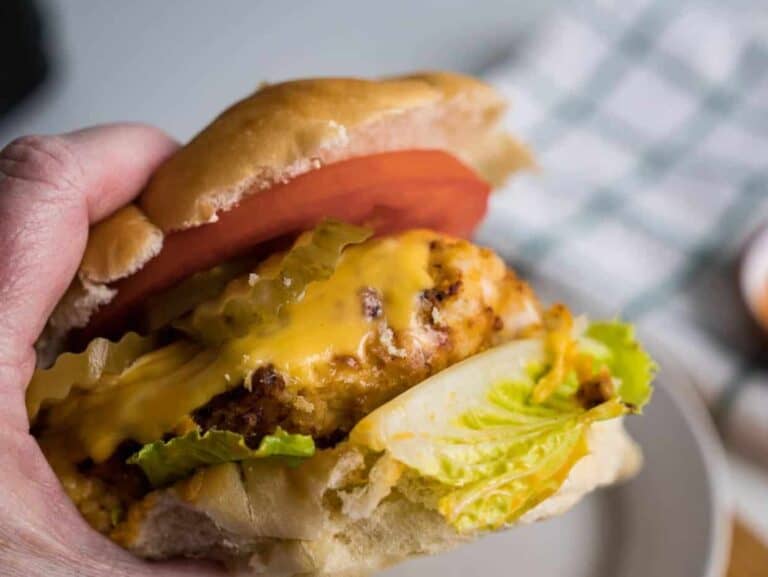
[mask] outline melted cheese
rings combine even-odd
[[[319,376],[314,371],[337,355],[362,355],[365,344],[371,337],[379,321],[364,316],[360,292],[364,288],[374,288],[382,297],[387,325],[397,332],[409,329],[413,323],[419,293],[433,285],[428,271],[429,241],[435,237],[433,233],[413,231],[399,237],[381,239],[347,249],[333,275],[328,281],[310,284],[302,301],[286,307],[287,324],[276,332],[265,335],[256,333],[234,341],[229,346],[244,356],[246,370],[252,370],[270,362],[280,373],[308,382]]]
[[[359,355],[382,321],[396,331],[408,330],[415,321],[420,293],[433,285],[429,270],[429,244],[437,234],[424,231],[411,231],[398,236],[373,240],[345,251],[334,274],[327,280],[310,284],[301,300],[285,307],[287,323],[266,335],[255,331],[215,349],[201,349],[186,343],[177,343],[141,358],[115,382],[99,390],[73,396],[51,409],[48,422],[53,430],[62,431],[69,442],[68,451],[74,460],[90,457],[99,462],[108,458],[122,441],[130,438],[144,444],[159,439],[166,433],[184,425],[189,413],[203,405],[214,396],[236,385],[260,366],[271,363],[278,372],[296,380],[308,382],[323,378],[323,361],[331,361],[336,355]],[[382,296],[384,319],[370,319],[365,316],[360,295],[362,288],[373,289]]]
[[[552,395],[565,378],[568,372],[573,369],[577,358],[577,344],[573,337],[574,320],[570,312],[563,304],[555,304],[544,316],[547,346],[551,359],[551,366],[546,375],[540,379],[534,388],[532,395],[534,403],[542,403]]]

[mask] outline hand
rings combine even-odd
[[[136,125],[115,125],[88,129],[61,136],[20,138],[0,152],[0,573],[5,576],[41,577],[80,576],[184,577],[221,574],[216,569],[189,562],[153,564],[141,561],[90,528],[65,494],[30,432],[24,401],[25,389],[35,368],[34,345],[50,314],[75,274],[86,244],[90,224],[99,221],[133,198],[142,189],[153,170],[177,147],[172,140],[155,128]]]

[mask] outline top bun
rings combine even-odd
[[[165,232],[197,226],[213,220],[218,211],[230,209],[245,196],[325,164],[367,154],[413,148],[435,148],[450,151],[480,172],[497,180],[529,158],[521,148],[495,131],[498,120],[505,107],[504,99],[489,86],[472,78],[450,73],[427,73],[375,81],[349,78],[306,79],[265,86],[224,112],[156,172],[138,203],[150,219]],[[490,152],[490,143],[497,149]]]

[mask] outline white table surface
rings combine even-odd
[[[157,125],[184,141],[226,104],[253,90],[262,81],[306,75],[352,74],[375,75],[415,69],[447,68],[476,73],[510,53],[532,21],[544,12],[547,1],[536,4],[510,0],[484,0],[481,9],[467,10],[463,0],[359,2],[345,0],[274,2],[239,0],[216,2],[201,0],[134,0],[130,1],[46,0],[42,4],[51,26],[55,73],[43,90],[0,125],[0,147],[20,134],[59,132],[90,124],[120,120],[144,121]],[[738,510],[748,522],[768,539],[768,470],[732,453],[729,458],[733,492]]]

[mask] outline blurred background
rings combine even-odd
[[[768,347],[759,316],[768,312],[768,236],[761,233],[768,216],[768,11],[764,2],[578,2],[487,0],[470,5],[463,0],[362,2],[339,0],[289,2],[174,0],[157,1],[5,0],[0,5],[0,44],[4,60],[0,80],[0,147],[21,134],[61,132],[96,123],[130,120],[155,124],[185,142],[225,105],[251,92],[262,82],[309,75],[380,75],[410,70],[445,68],[479,75],[498,86],[514,105],[506,123],[536,150],[541,171],[518,178],[496,197],[479,240],[494,247],[546,293],[586,309],[633,319],[657,346],[673,352],[693,379],[726,444],[736,509],[757,534],[768,540]]]
[[[3,0],[0,17],[12,76],[3,86],[43,84],[0,121],[0,137],[3,141],[17,133],[61,131],[86,124],[124,120],[138,120],[158,125],[183,141],[187,139],[226,104],[253,91],[262,82],[309,75],[377,75],[424,68],[448,68],[466,72],[481,71],[507,56],[526,28],[546,11],[547,1],[528,6],[507,0],[484,0],[482,10],[469,10],[461,0],[366,2],[335,0],[323,3],[300,0],[287,3],[241,0],[214,3],[206,0],[152,0],[93,2],[86,0]]]

